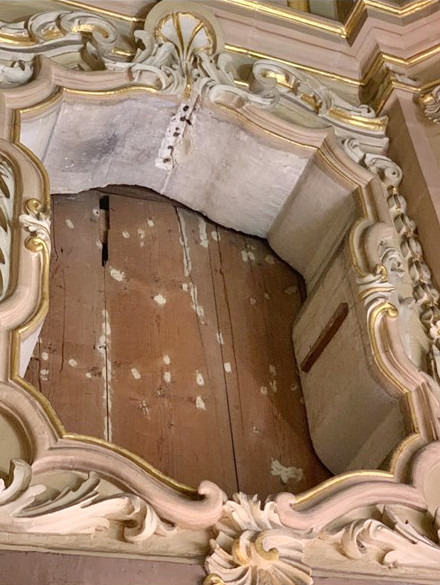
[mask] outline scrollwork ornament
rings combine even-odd
[[[385,156],[366,152],[357,139],[353,138],[342,139],[342,146],[346,153],[357,163],[361,164],[378,177],[383,185],[391,220],[398,239],[398,251],[391,246],[388,250],[383,250],[383,255],[394,268],[393,276],[396,277],[393,282],[381,282],[377,275],[367,275],[358,279],[361,288],[360,292],[361,298],[370,300],[381,298],[385,300],[392,298],[394,289],[397,293],[403,312],[415,311],[424,329],[431,346],[428,356],[429,372],[435,379],[440,381],[440,309],[439,305],[440,293],[433,284],[431,272],[424,259],[423,250],[418,237],[416,223],[407,215],[407,201],[399,189],[403,174],[398,165]],[[412,287],[411,297],[400,298],[398,280],[401,280],[405,272]],[[389,254],[400,255],[399,269]],[[399,270],[402,274],[401,278],[397,278]]]
[[[234,500],[226,503],[224,507],[224,516],[215,527],[217,538],[211,541],[212,552],[205,561],[205,567],[208,573],[203,585],[264,585],[312,585],[311,571],[304,561],[304,549],[310,540],[310,535],[306,532],[301,533],[285,527],[278,516],[275,503],[268,500],[262,508],[257,496],[251,497],[240,493],[234,496]]]
[[[14,39],[14,45],[0,41],[0,87],[7,88],[25,84],[31,80],[34,70],[34,60],[37,55],[44,55],[48,57],[56,58],[68,53],[83,51],[86,61],[90,54],[99,55],[101,59],[119,46],[125,46],[114,25],[103,17],[86,12],[74,11],[49,11],[36,14],[27,19],[12,23],[0,22],[0,32]]]
[[[440,85],[438,85],[429,92],[425,94],[419,98],[419,102],[426,116],[430,120],[435,123],[440,123]]]
[[[31,235],[26,242],[26,247],[32,251],[37,252],[41,251],[45,246],[50,253],[50,246],[51,242],[50,237],[50,220],[48,212],[44,208],[40,201],[35,199],[30,199],[25,204],[24,208],[25,212],[19,216],[20,225]]]
[[[127,542],[143,542],[155,534],[166,535],[175,529],[162,521],[151,506],[137,496],[123,493],[107,496],[101,495],[99,490],[101,482],[99,475],[93,472],[86,477],[76,474],[76,484],[61,491],[48,490],[44,484],[32,484],[32,467],[23,460],[12,460],[8,485],[0,479],[0,530],[10,533],[22,533],[67,535],[90,534],[98,530],[106,530],[115,522],[123,524],[122,539]]]
[[[339,544],[339,550],[350,559],[356,560],[372,553],[380,553],[379,562],[384,566],[391,568],[397,568],[402,567],[440,570],[439,512],[435,513],[433,534],[436,534],[435,540],[423,533],[406,518],[401,518],[396,510],[386,506],[381,519],[364,519],[353,522],[334,535],[328,538]]]

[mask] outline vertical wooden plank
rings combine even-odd
[[[54,196],[52,200],[53,206],[52,229],[52,249],[50,273],[50,308],[37,346],[25,377],[50,400],[66,429],[70,431],[105,438],[105,384],[103,373],[105,366],[105,338],[103,330],[104,314],[104,284],[100,244],[98,237],[98,220],[99,194],[95,192],[87,192],[74,196]]]
[[[266,242],[236,234],[219,227],[220,265],[216,285],[217,294],[220,299],[223,291],[224,301],[218,303],[223,340],[223,349],[235,453],[240,490],[249,493],[257,492],[262,496],[282,490],[298,492],[313,486],[328,476],[328,472],[320,463],[312,449],[291,339],[292,323],[301,303],[298,275],[272,253]]]
[[[137,453],[168,475],[190,485],[197,485],[203,479],[211,479],[230,492],[235,491],[237,487],[220,345],[217,338],[218,327],[209,257],[202,224],[196,214],[177,209],[170,203],[127,198],[111,195],[110,200],[109,259],[106,269],[106,295],[111,333],[110,350],[111,360],[110,395],[112,440]]]
[[[291,341],[292,322],[301,305],[298,276],[272,253],[266,242],[221,228],[199,215],[142,189],[138,199],[110,195],[109,259],[104,271],[101,261],[98,214],[100,193],[91,192],[72,197],[54,197],[54,243],[52,256],[50,312],[26,377],[52,401],[67,430],[103,437],[132,450],[170,476],[193,486],[203,479],[212,479],[230,493],[239,489],[264,495],[282,490],[303,491],[329,475],[313,454]]]

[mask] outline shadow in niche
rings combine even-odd
[[[313,452],[292,343],[292,324],[302,302],[304,288],[301,276],[275,255],[265,240],[223,228],[194,211],[144,188],[118,186],[71,195],[53,197],[53,236],[49,313],[25,377],[50,400],[67,430],[109,440],[139,455],[172,478],[195,487],[203,479],[213,480],[229,493],[239,490],[262,495],[283,491],[302,492],[330,476]]]

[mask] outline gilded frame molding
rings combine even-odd
[[[379,576],[385,565],[397,579],[422,574],[423,584],[437,580],[440,567],[440,544],[424,527],[429,521],[439,530],[438,498],[432,493],[440,474],[440,390],[433,372],[423,372],[406,356],[398,329],[399,308],[393,304],[389,274],[378,253],[378,243],[395,236],[408,250],[409,261],[420,269],[413,282],[422,311],[420,318],[430,331],[436,322],[438,296],[424,268],[423,254],[399,189],[401,170],[385,156],[371,151],[353,133],[360,116],[366,122],[377,119],[361,112],[344,110],[344,122],[352,134],[340,141],[334,96],[297,72],[281,71],[271,63],[260,64],[262,71],[255,71],[256,91],[238,85],[222,70],[215,51],[210,62],[220,77],[214,80],[196,54],[189,63],[205,73],[203,84],[196,85],[183,66],[176,90],[168,91],[169,84],[150,85],[132,77],[132,65],[96,74],[67,70],[49,58],[40,59],[36,80],[2,92],[0,153],[14,205],[7,225],[13,236],[10,251],[11,288],[0,305],[0,411],[11,431],[22,438],[21,453],[11,452],[11,477],[0,488],[0,525],[17,547],[56,547],[69,551],[103,551],[107,554],[157,555],[162,546],[168,559],[199,558],[208,545],[212,548],[206,558],[207,584],[245,583],[258,584],[262,571],[274,585],[281,571],[285,584],[313,583],[313,571],[326,547],[329,575],[336,574],[344,562],[356,577],[358,559],[373,549],[362,575]],[[179,105],[189,85],[204,107],[214,108],[260,137],[288,147],[300,145],[314,152],[320,165],[353,190],[363,212],[349,234],[353,275],[375,371],[387,392],[401,397],[410,433],[395,451],[389,471],[356,471],[342,474],[301,495],[279,494],[262,506],[256,497],[237,494],[228,500],[216,485],[203,481],[196,491],[172,481],[131,453],[100,440],[66,433],[49,403],[19,377],[19,360],[23,339],[38,328],[47,310],[49,250],[49,189],[47,172],[34,154],[20,143],[20,118],[27,112],[45,109],[68,93],[102,101],[132,92],[164,95]],[[287,99],[290,95],[338,130],[315,131],[292,124],[270,110],[273,99]],[[206,11],[200,12],[193,3],[162,3],[149,19],[152,29],[164,15],[189,13],[207,21],[218,41],[218,26]],[[64,496],[41,498],[52,474],[57,478],[51,489],[66,488]],[[297,82],[312,93],[277,94],[280,75],[289,93]],[[384,145],[383,123],[377,122],[370,139]],[[148,73],[158,74],[159,64],[148,60]],[[393,544],[387,545],[376,534],[380,531],[387,533]],[[429,340],[435,348],[440,334],[435,330]],[[270,78],[277,82],[267,87],[264,80]],[[115,524],[124,528],[115,532]]]

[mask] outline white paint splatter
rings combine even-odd
[[[287,467],[281,464],[278,460],[272,459],[271,464],[271,474],[274,476],[280,476],[282,484],[287,484],[291,479],[295,482],[299,482],[303,479],[304,475],[303,469],[292,466],[291,467]]]
[[[144,415],[144,416],[149,417],[150,415],[150,409],[147,402],[144,400],[138,402],[138,406]]]
[[[161,294],[159,294],[155,296],[153,300],[159,305],[161,306],[165,305],[167,301],[165,297]]]
[[[93,376],[92,375],[90,372],[86,372],[85,377],[89,379],[92,379]]]
[[[49,358],[49,354],[47,352],[43,351],[41,355],[41,359],[44,361],[47,361]]]
[[[268,388],[266,386],[262,386],[260,389],[260,393],[263,395],[267,395],[268,393]]]
[[[296,294],[298,291],[298,287],[294,285],[289,287],[284,290],[284,293],[290,295]]]
[[[197,286],[192,283],[188,283],[187,288],[183,289],[190,292],[190,294],[192,303],[191,304],[192,309],[194,310],[200,319],[201,323],[204,324],[205,316],[204,307],[199,304],[198,299],[198,291]]]
[[[224,362],[224,369],[226,373],[231,373],[232,371],[232,370],[230,362],[226,362],[225,364]]]
[[[141,379],[141,375],[137,368],[133,367],[132,366],[131,371],[132,376],[135,380],[139,380]]]
[[[96,240],[96,247],[101,250],[102,250],[103,246],[102,242],[100,240]]]
[[[164,372],[163,377],[164,382],[168,384],[171,382],[171,373],[169,371],[165,371],[167,372]]]
[[[224,340],[223,338],[222,331],[221,333],[220,331],[216,333],[216,338],[219,344],[222,345],[224,344]]]
[[[255,256],[253,252],[247,250],[243,250],[241,251],[242,261],[244,262],[248,262],[249,260],[254,261],[255,261]]]
[[[112,377],[111,356],[110,352],[111,346],[111,329],[108,310],[103,309],[102,314],[103,320],[101,329],[102,333],[99,339],[97,348],[103,360],[104,364],[101,370],[104,390],[103,395],[103,401],[104,409],[107,414],[104,419],[104,435],[107,441],[112,441],[112,425],[111,421],[112,403]]]
[[[144,240],[145,238],[146,233],[144,229],[140,228],[138,228],[137,232],[141,240]]]
[[[266,300],[270,300],[270,295],[266,292],[265,291],[264,296]]]
[[[70,229],[74,229],[74,225],[71,219],[66,219],[65,222],[66,226]]]
[[[151,228],[153,228],[155,225],[154,221],[150,218],[148,218],[147,221],[147,225]]]
[[[272,376],[276,376],[277,375],[277,371],[275,366],[271,364],[269,366],[269,371]]]
[[[204,379],[202,374],[197,370],[196,373],[196,381],[199,386],[204,386]]]
[[[188,240],[186,233],[186,227],[184,219],[181,213],[177,210],[177,215],[179,222],[180,236],[179,241],[183,249],[183,259],[184,275],[188,277],[191,272],[192,267],[189,249]]]
[[[123,282],[126,280],[126,276],[124,272],[121,270],[115,269],[117,268],[110,267],[109,269],[110,275],[115,281],[119,282]]]
[[[47,381],[48,379],[49,370],[47,369],[42,369],[39,374],[42,381]]]
[[[164,364],[169,365],[171,362],[170,356],[169,355],[165,355],[164,354],[163,359]]]
[[[129,239],[130,237],[130,233],[128,231],[124,231],[123,230],[122,235],[124,239]]]
[[[208,248],[209,244],[209,239],[208,241],[206,222],[202,219],[204,218],[199,218],[198,223],[199,235],[200,245],[205,248]]]
[[[277,392],[277,382],[274,380],[273,380],[269,382],[270,389],[275,393]]]
[[[68,360],[68,364],[73,368],[77,367],[78,363],[76,359],[72,358]]]
[[[219,235],[218,231],[215,230],[211,232],[211,236],[214,241],[218,242],[220,239],[220,233]]]
[[[206,410],[206,404],[203,398],[199,395],[200,396],[197,396],[195,403],[197,409],[202,410]]]
[[[181,288],[182,286],[182,289],[186,292],[188,292],[188,283],[182,283]]]
[[[257,302],[255,298],[250,297],[249,300],[249,301],[251,305],[255,305]]]
[[[271,255],[267,255],[265,258],[265,262],[271,265],[274,265],[276,262],[275,258]]]

